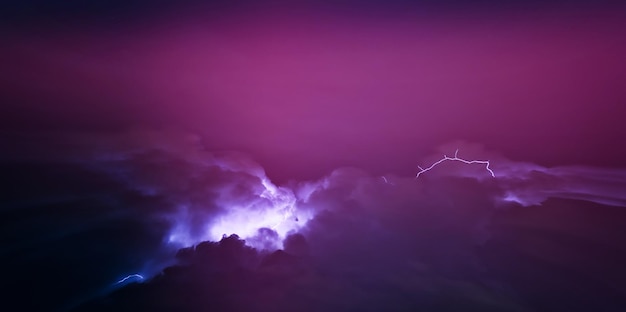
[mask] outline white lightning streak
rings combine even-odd
[[[381,176],[382,179],[384,183],[392,185],[396,185],[394,183],[389,181],[385,176]]]
[[[140,274],[132,274],[123,278],[115,283],[116,285],[119,284],[123,283],[128,280],[132,278],[135,278],[139,280],[144,280],[144,277]]]
[[[444,154],[444,158],[441,159],[425,169],[420,166],[417,167],[421,170],[416,174],[415,180],[422,174],[432,169],[436,166],[440,164],[445,161],[456,161],[461,162],[467,164],[484,164],[486,169],[491,175],[491,176],[495,178],[495,173],[489,168],[490,164],[489,160],[467,160],[458,158],[458,150],[457,148],[453,157],[449,157]]]

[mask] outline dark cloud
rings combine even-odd
[[[598,305],[611,312],[625,305],[619,279],[626,276],[621,264],[626,213],[620,188],[625,183],[621,171],[582,167],[541,167],[530,163],[516,163],[476,145],[460,142],[440,147],[444,152],[454,145],[463,159],[490,159],[495,179],[482,166],[446,161],[419,177],[375,176],[356,168],[337,169],[316,181],[293,181],[283,186],[272,185],[261,166],[240,153],[210,151],[204,146],[202,137],[170,131],[135,131],[113,135],[48,136],[43,146],[10,150],[13,156],[5,158],[3,184],[9,186],[2,200],[2,229],[10,243],[3,250],[3,263],[12,272],[5,276],[23,309],[57,310],[89,301],[78,310],[164,309],[197,311],[310,310],[406,310],[547,311],[564,308],[584,311]],[[145,279],[115,283],[130,274],[141,274]],[[423,166],[439,160],[443,155],[434,155],[423,160]],[[29,153],[28,161],[17,162],[21,153]],[[37,153],[38,148],[54,151],[50,154]]]
[[[400,230],[388,228],[386,233],[361,222],[351,222],[351,215],[339,212],[323,214],[314,219],[306,233],[290,236],[285,244],[285,251],[255,252],[236,237],[225,238],[220,243],[205,243],[184,251],[184,265],[169,268],[146,284],[129,286],[102,300],[98,300],[83,306],[79,311],[96,311],[142,309],[166,309],[192,311],[212,310],[217,311],[287,311],[292,310],[313,311],[378,310],[411,311],[423,309],[437,311],[552,311],[556,310],[581,311],[598,308],[604,311],[619,311],[625,302],[619,282],[626,272],[621,269],[620,243],[606,244],[586,240],[603,239],[589,230],[594,225],[587,225],[587,230],[577,232],[563,228],[560,219],[570,217],[569,225],[585,226],[585,220],[577,219],[579,215],[604,207],[575,201],[549,201],[542,207],[520,208],[502,212],[492,220],[492,237],[486,244],[446,235],[448,229],[416,230],[433,221],[412,218],[415,228]],[[625,212],[609,209],[605,218],[617,218],[623,221],[626,216]],[[607,227],[614,234],[625,235],[616,221]],[[405,235],[419,231],[421,235]]]
[[[607,1],[351,1],[57,1],[27,0],[0,4],[2,55],[0,62],[0,219],[3,309],[31,311],[99,310],[282,311],[408,310],[413,311],[625,311],[626,178],[624,137],[626,50],[624,4]]]

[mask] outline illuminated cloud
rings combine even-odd
[[[21,310],[59,311],[100,294],[122,310],[161,310],[175,301],[188,310],[344,311],[357,307],[379,311],[391,309],[391,302],[411,311],[468,310],[489,311],[624,311],[623,226],[626,222],[624,119],[626,56],[624,7],[575,1],[544,4],[525,1],[504,4],[448,2],[431,6],[421,1],[304,1],[287,5],[212,1],[159,4],[139,2],[44,5],[27,0],[14,4],[34,13],[26,18],[3,6],[2,32],[0,141],[1,225],[8,243],[1,249],[10,306],[22,304]]]

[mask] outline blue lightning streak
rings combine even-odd
[[[461,162],[467,164],[484,164],[486,169],[491,175],[491,176],[495,178],[495,174],[489,167],[491,163],[487,160],[467,160],[458,158],[458,150],[457,148],[453,157],[449,157],[444,154],[444,158],[441,159],[430,166],[426,168],[422,168],[421,166],[417,166],[420,170],[416,175],[415,179],[419,178],[420,175],[432,169],[436,166],[440,164],[445,161],[456,161]]]
[[[145,280],[144,279],[144,277],[140,274],[132,274],[130,275],[129,275],[116,282],[115,285],[123,283],[128,280],[131,279]]]

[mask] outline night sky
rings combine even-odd
[[[619,311],[626,309],[626,5],[609,1],[398,1],[60,1],[28,0],[3,2],[0,7],[0,211],[3,311]]]

